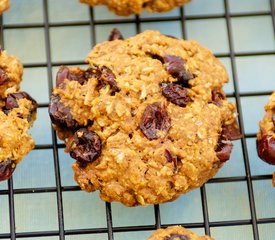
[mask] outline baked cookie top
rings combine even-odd
[[[264,161],[270,164],[275,165],[275,92],[273,92],[273,93],[270,97],[268,102],[265,107],[265,114],[263,118],[259,123],[260,130],[259,131],[257,135],[257,139],[256,141],[258,156]],[[275,172],[273,175],[273,184],[275,187]]]
[[[165,229],[159,229],[153,233],[154,234],[147,239],[148,240],[214,240],[214,239],[208,236],[199,236],[187,229],[183,227],[179,226],[172,226]]]
[[[36,116],[37,102],[25,92],[18,92],[20,83],[22,78],[23,67],[19,60],[16,57],[8,55],[6,51],[1,50],[0,53],[0,123],[0,181],[8,179],[11,176],[17,165],[22,159],[34,146],[34,141],[28,132],[29,128],[32,126]]]
[[[173,200],[182,194],[200,186],[213,176],[230,156],[232,145],[230,141],[241,137],[236,121],[235,105],[227,101],[221,86],[228,81],[227,73],[218,59],[207,49],[202,47],[195,41],[184,41],[165,36],[156,31],[146,31],[136,36],[125,40],[106,41],[95,46],[87,57],[88,69],[61,67],[57,75],[57,86],[53,91],[49,110],[53,125],[61,139],[65,141],[66,149],[77,161],[73,166],[76,180],[82,189],[89,191],[100,190],[101,198],[106,201],[119,201],[129,206],[152,204]]]
[[[125,16],[127,16],[131,14],[138,14],[142,12],[142,11],[146,9],[150,12],[163,12],[168,11],[174,8],[182,5],[192,0],[157,0],[159,1],[151,0],[98,0],[80,0],[80,2],[88,4],[92,6],[99,5],[105,5],[112,11],[118,15]]]
[[[10,5],[10,0],[0,0],[0,15],[5,11],[8,9],[9,9]]]

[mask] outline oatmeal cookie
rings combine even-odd
[[[183,227],[179,226],[173,226],[165,229],[159,229],[153,233],[154,234],[147,239],[148,240],[214,240],[214,239],[208,236],[199,236],[187,229]]]
[[[49,108],[49,113],[59,138],[65,141],[67,151],[77,161],[73,165],[75,179],[82,189],[88,191],[100,190],[100,197],[106,201],[119,201],[128,206],[152,204],[170,201],[191,190],[200,186],[216,174],[218,170],[229,158],[233,146],[230,141],[241,137],[236,121],[235,105],[227,101],[222,87],[229,79],[223,66],[208,49],[202,47],[195,41],[185,41],[162,35],[156,31],[146,31],[126,40],[116,40],[104,42],[95,46],[86,59],[90,66],[86,69],[61,67],[57,74],[56,87],[53,91]]]
[[[100,5],[105,5],[112,11],[121,16],[127,16],[131,14],[138,14],[142,12],[142,11],[146,9],[150,12],[165,12],[189,2],[190,0],[157,0],[159,1],[153,0],[101,0],[80,0],[81,3],[85,3],[91,5],[91,6]]]
[[[9,55],[8,55],[6,51],[2,50],[0,46],[0,100],[2,100],[6,97],[5,93],[8,88],[13,88],[13,91],[17,91],[19,90],[19,86],[22,78],[23,72],[23,67],[20,61],[15,56]],[[0,104],[2,106],[3,104],[3,100]]]
[[[8,9],[9,9],[10,5],[10,0],[0,0],[0,15],[5,11]]]
[[[34,141],[28,132],[29,128],[32,126],[36,116],[37,102],[25,92],[18,92],[20,82],[22,78],[23,68],[19,60],[13,56],[8,55],[5,51],[1,50],[0,53],[0,121],[0,175],[0,181],[6,180],[11,176],[17,165],[22,159],[34,146]]]
[[[259,124],[260,129],[257,135],[256,146],[257,144],[257,151],[258,155],[261,159],[269,164],[275,165],[275,92],[273,92],[273,93],[270,97],[268,102],[265,107],[265,115]],[[275,188],[275,171],[273,174],[273,185]]]

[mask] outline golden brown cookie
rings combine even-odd
[[[77,161],[73,166],[75,179],[82,189],[88,191],[100,190],[100,197],[106,201],[119,201],[128,206],[152,204],[170,201],[191,190],[200,186],[216,174],[218,170],[229,158],[233,146],[230,141],[241,137],[236,121],[235,105],[227,101],[222,87],[228,80],[227,73],[218,59],[207,49],[202,47],[195,41],[184,41],[162,35],[156,31],[146,31],[136,36],[125,40],[106,41],[95,46],[88,56],[89,69],[61,67],[57,75],[56,87],[53,91],[49,111],[54,127],[57,131],[59,138],[65,141],[67,151]]]
[[[275,165],[275,91],[270,97],[268,102],[265,107],[265,115],[259,124],[260,130],[257,135],[257,139],[256,141],[258,156],[264,161],[270,164]],[[273,175],[273,184],[275,187],[275,172]]]
[[[183,227],[179,226],[173,226],[165,229],[159,229],[153,233],[154,234],[147,239],[148,240],[214,240],[214,239],[208,236],[199,236],[187,229]]]
[[[19,60],[13,56],[8,55],[6,51],[1,50],[0,53],[0,127],[0,181],[6,180],[11,176],[17,165],[22,159],[34,146],[34,141],[28,132],[29,128],[33,125],[36,115],[37,104],[34,99],[30,97],[30,95],[25,92],[18,92],[20,83],[22,78],[23,67]]]
[[[5,11],[8,9],[9,9],[10,5],[10,0],[0,0],[0,15]]]
[[[19,90],[19,86],[22,79],[23,71],[23,67],[20,61],[15,56],[9,55],[8,55],[6,51],[0,49],[0,99],[2,99],[6,97],[5,95],[5,91],[9,88],[13,88],[13,91],[17,91]],[[4,103],[2,102],[1,101],[0,106]]]
[[[91,6],[102,5],[106,5],[110,10],[114,12],[118,15],[125,16],[127,16],[131,14],[138,14],[142,12],[142,11],[146,9],[150,12],[165,12],[189,2],[190,0],[157,0],[159,1],[153,0],[80,0],[81,3],[85,3],[91,5]]]

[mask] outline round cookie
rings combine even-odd
[[[275,92],[273,92],[273,93],[270,97],[268,102],[265,107],[265,115],[261,121],[260,120],[259,124],[260,129],[257,135],[256,146],[257,144],[257,152],[259,157],[264,161],[270,164],[275,165]],[[272,183],[275,188],[275,171],[273,174],[273,179]]]
[[[104,0],[80,0],[81,3],[85,3],[91,5],[91,6],[100,5],[105,5],[112,11],[118,15],[125,16],[127,16],[131,14],[138,14],[142,12],[142,11],[146,9],[150,12],[165,12],[189,2],[190,0],[162,0],[158,1],[154,0]]]
[[[34,146],[34,141],[28,132],[29,128],[32,126],[36,116],[37,102],[25,92],[18,92],[21,79],[22,79],[23,67],[19,60],[13,56],[8,55],[6,52],[1,50],[0,53],[0,121],[0,146],[1,150],[0,155],[0,181],[7,180],[13,173],[17,165],[22,159]]]
[[[54,127],[57,131],[59,138],[65,141],[67,152],[77,160],[73,165],[75,179],[82,189],[88,191],[100,190],[100,197],[106,201],[119,201],[128,206],[154,204],[174,200],[182,194],[200,186],[216,174],[218,170],[229,159],[233,144],[230,141],[241,137],[236,121],[235,105],[227,101],[222,87],[228,80],[227,73],[218,59],[207,49],[202,47],[195,41],[184,41],[162,35],[156,31],[147,31],[125,40],[106,41],[95,46],[86,59],[90,66],[86,69],[61,67],[57,75],[56,87],[53,91],[49,111]]]
[[[183,227],[179,226],[172,226],[165,229],[159,229],[153,233],[154,234],[147,239],[148,240],[214,240],[214,239],[208,236],[199,236],[187,229]]]
[[[5,11],[8,9],[9,9],[10,5],[10,0],[0,0],[0,15]]]

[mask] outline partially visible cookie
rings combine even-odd
[[[0,53],[0,150],[0,181],[7,180],[13,173],[17,165],[22,159],[34,146],[34,141],[28,132],[29,128],[32,126],[36,116],[37,103],[30,95],[25,92],[18,92],[20,83],[22,78],[23,67],[19,60],[15,56],[8,55],[6,51],[1,50]]]
[[[170,201],[191,190],[200,186],[216,174],[229,158],[233,147],[231,141],[241,137],[236,120],[235,105],[227,101],[222,87],[228,80],[227,73],[218,59],[207,49],[202,47],[196,41],[185,41],[165,36],[156,31],[146,31],[131,38],[123,40],[117,30],[107,41],[94,47],[87,59],[89,65],[88,69],[61,67],[57,74],[56,87],[53,91],[49,111],[54,127],[57,131],[59,138],[65,141],[67,151],[77,161],[73,166],[75,179],[83,190],[90,191],[99,190],[101,198],[106,201],[119,201],[128,206],[152,204]]]
[[[163,12],[168,11],[174,8],[182,5],[192,0],[158,0],[160,1],[152,0],[114,0],[80,0],[80,2],[88,4],[92,6],[99,5],[106,5],[107,7],[118,15],[125,16],[127,16],[131,14],[138,14],[142,12],[142,11],[146,9],[150,12]]]
[[[265,106],[265,115],[259,124],[260,130],[257,135],[256,146],[257,144],[257,151],[258,155],[261,159],[269,164],[275,165],[275,92],[273,92],[273,93],[270,97],[268,102]],[[275,172],[273,175],[273,184],[275,187]]]
[[[9,9],[10,5],[10,0],[0,0],[0,15],[5,11],[8,9]]]
[[[8,55],[6,51],[5,51],[0,48],[0,100],[2,100],[6,97],[6,90],[10,88],[15,92],[19,90],[19,86],[22,79],[23,71],[23,67],[19,59],[14,56],[10,55]],[[3,100],[2,102],[0,101],[0,106],[4,105],[3,104]]]
[[[153,233],[154,234],[147,239],[148,240],[214,240],[214,239],[208,236],[199,236],[187,229],[183,227],[179,226],[173,226],[165,229],[159,229]]]

